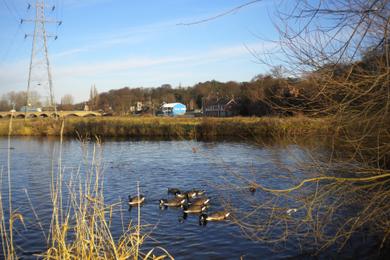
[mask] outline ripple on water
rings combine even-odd
[[[127,224],[131,219],[135,223],[137,217],[137,208],[128,211],[127,195],[136,195],[136,182],[140,182],[141,193],[145,194],[146,200],[141,209],[142,223],[152,225],[144,228],[144,232],[151,232],[150,237],[143,246],[144,252],[156,246],[162,246],[178,259],[238,259],[241,255],[246,259],[271,259],[300,255],[291,244],[285,244],[290,250],[288,254],[282,251],[274,252],[268,245],[250,241],[242,236],[238,227],[229,222],[211,222],[204,226],[199,225],[198,215],[190,215],[182,222],[183,213],[181,208],[169,208],[161,211],[158,200],[168,197],[167,188],[176,187],[185,190],[196,188],[205,189],[211,198],[211,211],[223,209],[219,199],[222,194],[237,202],[236,194],[228,190],[217,190],[216,186],[228,180],[234,183],[239,181],[232,178],[232,173],[252,174],[254,170],[259,175],[281,172],[280,168],[269,160],[270,156],[279,156],[286,165],[293,167],[294,163],[293,159],[287,156],[285,149],[278,147],[274,148],[270,147],[264,148],[242,143],[199,143],[188,141],[147,142],[121,141],[106,141],[103,146],[103,159],[100,163],[104,169],[105,199],[108,204],[122,200],[122,211],[116,210],[113,219],[113,235],[118,238],[122,231],[121,216]],[[15,138],[12,142],[12,171],[13,205],[27,217],[28,229],[20,232],[16,239],[17,244],[24,250],[23,257],[32,258],[31,254],[43,250],[42,235],[38,227],[32,225],[36,219],[31,213],[31,208],[23,189],[27,189],[33,205],[44,226],[48,227],[50,223],[50,188],[52,164],[56,165],[59,145],[58,141]],[[83,150],[78,141],[66,141],[63,146],[62,164],[65,178],[69,179],[71,175],[77,173],[77,168],[81,166],[81,173],[85,169]],[[7,150],[0,150],[0,165],[6,166]],[[6,147],[6,139],[0,139],[0,147]],[[244,210],[250,210],[249,205],[239,205]],[[252,199],[260,199],[260,193],[254,195]],[[6,179],[3,179],[3,190],[6,190]],[[294,152],[299,152],[299,147],[293,147]],[[3,199],[7,208],[6,195]],[[86,157],[91,159],[91,153]],[[275,186],[280,183],[270,183]]]

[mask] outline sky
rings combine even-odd
[[[275,6],[274,1],[266,0],[252,4],[232,13],[204,23],[189,25],[179,25],[185,23],[191,23],[212,17],[251,1],[247,0],[84,0],[47,0],[48,7],[46,11],[47,19],[63,21],[61,25],[48,24],[46,30],[49,35],[58,36],[57,41],[52,38],[48,39],[48,48],[54,91],[57,102],[66,94],[71,94],[77,103],[88,99],[91,85],[95,85],[99,93],[124,87],[157,87],[163,84],[170,84],[174,87],[181,86],[191,86],[197,83],[209,80],[228,81],[248,81],[258,74],[267,72],[270,68],[260,63],[252,53],[266,52],[274,47],[273,41],[278,37],[271,17]],[[0,0],[0,28],[2,32],[0,36],[0,95],[13,91],[26,91],[33,37],[25,36],[33,33],[34,25],[25,20],[34,18],[34,0]],[[37,80],[31,88],[45,96],[48,92]],[[33,71],[33,77],[39,78],[40,69],[37,65]],[[26,22],[19,23],[22,17]],[[33,6],[28,9],[28,2]],[[50,9],[55,4],[55,10]]]

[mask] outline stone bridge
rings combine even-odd
[[[91,117],[102,116],[102,114],[98,112],[90,111],[56,111],[58,112],[50,111],[43,111],[41,112],[0,112],[0,119],[3,118],[9,118],[13,115],[14,118],[39,118],[58,117]]]

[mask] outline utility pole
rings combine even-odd
[[[48,102],[48,106],[57,113],[57,109],[54,96],[52,76],[48,52],[47,42],[48,38],[52,38],[57,39],[57,35],[51,35],[46,33],[46,24],[54,24],[58,26],[62,25],[62,21],[54,20],[46,18],[46,10],[53,12],[56,7],[47,5],[44,0],[36,0],[35,7],[35,19],[21,19],[21,24],[26,22],[30,23],[34,23],[34,30],[33,34],[25,34],[25,38],[32,36],[32,46],[28,77],[27,92],[25,113],[31,105],[31,89],[37,87],[41,87],[49,91]],[[29,3],[27,9],[30,10],[32,6]]]

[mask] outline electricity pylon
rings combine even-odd
[[[36,87],[41,87],[49,91],[48,102],[48,106],[56,112],[57,112],[53,88],[53,83],[49,58],[48,51],[48,46],[47,42],[48,38],[58,39],[56,35],[47,34],[46,29],[46,24],[50,23],[58,26],[62,25],[62,21],[47,19],[46,16],[46,10],[54,11],[55,6],[49,6],[42,0],[36,0],[35,7],[35,19],[21,19],[21,24],[27,22],[34,23],[34,30],[33,34],[26,34],[25,37],[32,36],[32,46],[28,78],[26,105],[26,113],[31,104],[31,90]],[[28,10],[32,7],[29,3],[27,8]]]

